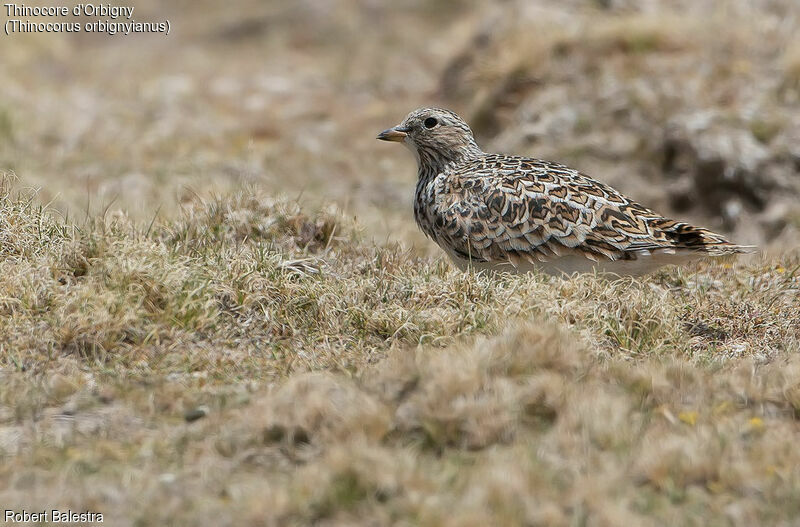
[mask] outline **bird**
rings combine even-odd
[[[476,142],[472,131],[465,121],[452,111],[440,108],[420,108],[409,113],[401,123],[380,133],[376,139],[403,143],[416,157],[418,172],[414,201],[414,218],[421,231],[442,248],[459,269],[506,271],[513,273],[542,272],[552,275],[570,275],[589,272],[614,274],[620,276],[641,276],[669,264],[682,264],[701,257],[730,255],[752,251],[755,247],[738,245],[707,229],[664,217],[627,197],[610,186],[562,164],[533,158],[483,152]]]

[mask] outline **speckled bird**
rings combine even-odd
[[[461,270],[469,268],[516,272],[539,270],[555,275],[596,271],[627,275],[641,275],[667,264],[679,264],[703,256],[719,256],[747,252],[753,248],[733,244],[720,235],[684,222],[668,219],[633,201],[609,186],[564,165],[532,158],[484,153],[478,145],[468,124],[452,111],[435,108],[423,108],[411,112],[399,125],[381,132],[377,139],[404,143],[416,157],[419,172],[414,201],[415,220],[423,232],[440,246]]]

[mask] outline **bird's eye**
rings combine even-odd
[[[428,117],[430,118],[425,119],[423,123],[425,127],[425,128],[430,129],[434,128],[438,123],[437,119],[432,117]]]

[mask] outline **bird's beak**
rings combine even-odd
[[[376,139],[387,141],[402,142],[407,136],[409,129],[401,126],[396,127],[385,130],[378,135]]]

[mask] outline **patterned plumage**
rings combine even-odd
[[[418,162],[418,177],[414,205],[415,219],[422,231],[444,249],[460,268],[492,269],[521,272],[539,269],[552,274],[583,272],[595,270],[625,275],[643,274],[666,264],[683,262],[702,256],[716,256],[746,252],[751,248],[736,245],[708,230],[665,218],[624,196],[611,187],[563,165],[531,158],[484,153],[478,146],[468,125],[452,111],[442,109],[424,108],[411,112],[399,126],[381,132],[378,139],[402,142],[415,154]]]

